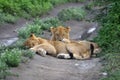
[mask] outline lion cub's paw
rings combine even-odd
[[[30,50],[36,52],[36,54],[38,54],[44,57],[45,57],[47,53],[44,49],[40,48],[39,49],[31,48],[30,49]]]
[[[38,54],[44,57],[45,57],[47,53],[44,49],[40,48],[36,51],[36,54]]]
[[[70,43],[70,40],[65,38],[61,41],[63,42],[68,43]]]
[[[70,59],[71,58],[69,54],[61,53],[60,52],[57,56],[57,58],[64,59]]]

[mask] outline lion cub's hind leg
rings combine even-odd
[[[79,53],[80,54],[76,53],[78,54],[74,53],[73,56],[74,58],[80,60],[86,60],[90,59],[90,56],[88,52],[86,53],[81,54]]]
[[[80,60],[84,59],[84,57],[80,55],[74,53],[73,56],[74,58]]]
[[[84,59],[90,59],[91,58],[91,54],[90,51],[86,51],[83,55]]]
[[[37,45],[29,49],[31,50],[42,56],[46,56],[47,54],[50,55],[55,56],[56,58],[57,55],[56,50],[52,45],[48,44],[39,44],[41,45]]]

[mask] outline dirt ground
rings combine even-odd
[[[5,79],[8,80],[97,80],[101,77],[101,73],[100,71],[102,67],[100,61],[99,63],[100,59],[98,58],[93,58],[89,60],[69,60],[59,59],[52,57],[48,56],[46,57],[42,57],[38,55],[35,55],[33,59],[27,63],[21,63],[19,67],[10,69],[12,70],[10,71],[15,74],[17,74],[20,76],[9,76]],[[75,21],[71,20],[72,21],[68,21],[64,24],[66,24],[66,26],[70,26],[71,28],[71,30],[70,35],[71,39],[81,39],[82,36],[82,39],[94,39],[92,38],[96,36],[96,31],[92,31],[92,33],[89,33],[89,29],[90,30],[93,28],[97,29],[97,27],[99,27],[96,22],[79,21]],[[12,38],[17,38],[17,34],[16,29],[18,29],[25,25],[28,21],[22,19],[18,21],[17,22],[17,23],[13,25],[7,24],[4,25],[0,27],[0,42],[5,41],[3,40],[8,40]],[[72,7],[84,6],[84,4],[80,3],[69,3],[55,7],[53,10],[50,11],[48,15],[44,15],[40,18],[50,17],[54,17],[57,16],[58,12],[65,8]],[[45,31],[44,30],[44,34],[42,36],[46,37],[46,38],[50,39],[50,33]]]
[[[12,73],[13,72],[17,74],[19,74],[19,76],[18,77],[12,76],[7,77],[7,79],[5,80],[98,80],[100,78],[100,74],[99,70],[101,69],[101,64],[99,63],[99,59],[97,58],[93,58],[95,59],[81,61],[79,60],[70,60],[58,59],[53,57],[47,56],[48,57],[43,57],[36,55],[35,55],[34,59],[29,62],[31,63],[23,64],[22,64],[17,68],[12,69]]]

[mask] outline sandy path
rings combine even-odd
[[[12,73],[13,72],[20,75],[18,76],[20,77],[11,76],[6,78],[8,79],[5,80],[98,80],[100,74],[99,69],[100,71],[101,67],[100,63],[98,63],[99,59],[97,58],[93,58],[95,59],[81,61],[77,60],[69,60],[57,59],[49,56],[47,57],[42,57],[38,55],[35,55],[34,59],[29,63],[25,64],[22,64],[17,68],[12,69]]]

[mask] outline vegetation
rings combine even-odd
[[[88,10],[92,10],[92,8],[96,5],[95,2],[96,1],[93,1],[89,2],[89,3],[85,5],[85,9]]]
[[[9,67],[15,67],[19,66],[20,62],[25,62],[29,60],[27,59],[32,59],[34,56],[34,52],[31,51],[25,48],[23,45],[24,40],[31,34],[29,33],[36,33],[34,34],[39,35],[43,32],[42,31],[47,29],[48,30],[51,26],[54,27],[61,25],[64,25],[61,23],[63,22],[59,20],[59,18],[55,17],[57,18],[52,18],[38,19],[38,18],[34,20],[31,24],[27,24],[27,25],[28,26],[24,27],[18,31],[19,38],[20,38],[16,43],[6,47],[7,46],[0,46],[0,79],[4,79],[8,74]],[[50,10],[53,6],[55,6],[59,4],[62,4],[68,2],[74,2],[78,1],[78,0],[74,1],[70,0],[0,0],[0,24],[5,22],[10,23],[14,23],[21,17],[28,19],[32,18],[33,17],[38,17]],[[82,0],[79,0],[80,1]]]
[[[35,1],[29,0],[14,0],[16,1],[12,0],[0,0],[0,4],[1,4],[0,8],[1,12],[3,12],[11,14],[17,16],[23,16],[23,13],[28,14],[32,16],[40,15],[45,12],[51,8],[52,8],[52,4],[48,1],[44,0],[33,0]],[[22,14],[21,12],[22,10]]]
[[[95,41],[99,44],[102,49],[102,57],[103,65],[105,66],[103,70],[107,72],[108,73],[108,77],[101,79],[104,80],[119,80],[120,78],[120,62],[119,64],[120,58],[120,9],[120,1],[118,0],[105,0],[99,1],[101,0],[96,0],[98,5],[100,6],[100,5],[104,6],[104,8],[102,14],[98,16],[98,18],[102,27],[101,28],[99,32],[99,36],[95,38]],[[24,27],[18,31],[18,32],[20,39],[14,44],[10,46],[6,47],[4,46],[0,47],[0,79],[3,79],[8,73],[9,66],[10,67],[17,67],[23,58],[24,57],[33,58],[34,54],[34,53],[26,49],[23,45],[24,39],[26,39],[30,34],[31,33],[36,33],[34,34],[39,35],[41,34],[43,30],[49,29],[51,26],[55,27],[61,25],[65,25],[61,23],[63,22],[61,21],[65,21],[73,19],[76,20],[80,20],[84,18],[85,16],[85,11],[81,8],[70,8],[62,10],[58,15],[58,17],[54,18],[36,19],[33,21],[33,23],[27,25],[27,27]],[[0,0],[0,22],[6,22],[13,23],[20,17],[28,18],[40,16],[45,13],[49,10],[54,6],[58,4],[69,2],[76,2],[85,1],[83,0]],[[89,3],[87,7],[89,10],[90,8],[95,5],[93,3]]]
[[[85,12],[81,7],[77,8],[72,8],[64,9],[58,14],[58,18],[63,21],[72,20],[82,20],[85,16],[86,13]]]
[[[18,18],[12,15],[3,13],[0,13],[0,23],[5,23],[3,22],[11,23],[15,23],[15,22]]]
[[[19,37],[25,39],[26,38],[32,33],[40,34],[41,32],[41,26],[37,24],[33,25],[31,24],[27,24],[27,26],[20,29],[18,35],[19,33]]]
[[[1,58],[4,62],[5,61],[6,64],[11,67],[17,67],[19,64],[21,60],[21,51],[18,49],[15,48],[11,50],[6,49],[4,52],[3,54],[2,52]]]
[[[22,55],[31,59],[33,58],[35,53],[33,51],[29,50],[22,50]]]
[[[67,0],[70,2],[84,2],[86,0]]]
[[[7,74],[8,76],[8,71],[7,70],[9,69],[6,63],[0,59],[0,80],[6,77]]]
[[[120,7],[120,1],[118,0],[103,0],[105,5],[103,6],[105,6],[105,10],[103,11],[102,15],[98,16],[100,23],[102,26],[102,27],[99,32],[99,36],[95,38],[95,41],[99,43],[102,48],[103,58],[102,56],[104,66],[106,67],[104,69],[107,73],[108,71],[108,77],[101,80],[119,80],[120,78],[120,62],[119,64],[120,58],[120,9],[119,11]]]
[[[33,33],[39,36],[42,32],[44,30],[50,30],[48,29],[52,26],[56,27],[57,26],[62,25],[61,21],[57,18],[47,18],[43,19],[42,20],[40,19],[35,19],[32,24],[29,24],[25,27],[21,28],[18,32],[19,37],[25,39],[32,33]]]
[[[66,0],[67,1],[63,0],[65,1],[59,0],[0,0],[0,18],[1,16],[0,22],[3,22],[1,23],[6,22],[13,23],[15,22],[17,17],[21,17],[29,19],[29,18],[34,17],[40,16],[45,13],[53,7],[53,5],[56,5],[62,3],[69,2]]]
[[[33,33],[38,36],[41,35],[42,31],[45,30],[51,30],[48,28],[52,27],[56,27],[59,26],[64,25],[63,22],[63,21],[72,20],[82,20],[85,16],[85,11],[81,8],[70,8],[66,9],[62,11],[58,14],[58,17],[53,17],[41,19],[35,18],[37,19],[33,19],[35,20],[30,24],[27,24],[26,27],[21,28],[18,32],[18,34],[21,39],[25,39],[32,33]]]
[[[19,19],[21,17],[28,19],[32,18],[30,17],[35,17],[40,16],[45,13],[51,9],[56,5],[61,4],[68,2],[83,2],[86,0],[0,0],[0,18],[1,16],[0,21],[0,23],[8,22],[9,23],[13,23],[17,20],[15,19]]]
[[[68,0],[50,0],[50,1],[54,6],[58,4],[62,4],[68,2]]]
[[[49,18],[45,18],[41,20],[40,19],[36,19],[34,20],[34,24],[36,24],[41,25],[41,29],[44,30],[50,30],[48,29],[52,26],[56,27],[60,25],[63,25],[61,21],[56,17],[55,18],[53,17]]]
[[[1,46],[0,49],[0,80],[2,80],[8,75],[13,75],[13,74],[9,72],[9,67],[15,67],[20,66],[18,65],[22,62],[27,62],[28,60],[33,58],[34,56],[34,52],[31,51],[26,49],[23,45],[23,40],[19,40],[16,42],[17,43],[10,46],[5,47],[7,46]],[[21,43],[22,41],[22,45]]]

